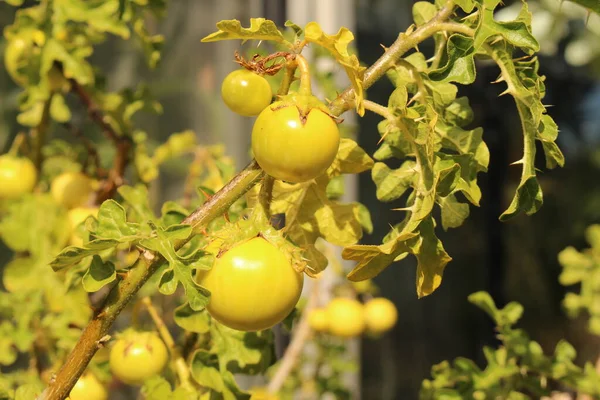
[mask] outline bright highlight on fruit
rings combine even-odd
[[[226,76],[222,83],[221,92],[222,97],[225,103],[232,111],[243,116],[256,116],[270,104],[272,100],[272,93],[271,86],[265,78],[247,69],[239,69]]]
[[[51,186],[51,193],[55,200],[69,209],[86,205],[89,201],[94,189],[94,187],[92,179],[80,172],[66,172],[61,174],[52,181]]]
[[[231,328],[244,331],[257,331],[267,329],[282,321],[294,308],[299,299],[303,285],[303,274],[296,271],[293,267],[289,256],[262,237],[256,237],[238,244],[216,257],[212,269],[200,272],[197,277],[198,283],[209,290],[211,295],[207,310],[214,319]]]
[[[141,385],[149,378],[160,373],[166,365],[168,360],[168,352],[164,343],[156,333],[152,332],[140,332],[131,330],[122,333],[111,348],[109,362],[111,371],[113,375],[123,382],[130,385]]]
[[[17,157],[7,154],[0,156],[0,199],[15,199],[20,197],[24,194],[32,191],[35,185],[37,178],[37,172],[32,162],[27,158]]]
[[[388,299],[380,297],[372,299],[365,303],[364,308],[366,325],[369,332],[376,333],[381,333],[390,330],[396,324],[398,315],[397,314],[397,310],[394,304]]]

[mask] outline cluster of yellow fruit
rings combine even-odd
[[[78,225],[85,221],[90,216],[97,217],[99,208],[95,206],[88,206],[91,197],[95,188],[95,183],[91,178],[80,172],[65,172],[56,177],[51,183],[50,192],[55,200],[69,210],[68,217],[72,231],[70,242],[71,245],[81,246],[83,243],[82,239],[77,235],[75,231]]]
[[[388,299],[382,297],[370,299],[364,304],[354,298],[339,297],[334,299],[324,308],[317,308],[309,311],[308,320],[310,327],[317,332],[326,332],[336,336],[347,338],[358,336],[365,332],[373,334],[379,334],[389,330],[396,324],[397,318],[397,310],[394,304]]]

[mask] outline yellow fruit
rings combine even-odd
[[[68,211],[68,217],[72,229],[72,233],[70,241],[71,245],[78,246],[80,247],[83,243],[83,240],[77,234],[76,230],[79,225],[87,219],[87,217],[92,216],[97,217],[99,209],[98,207],[78,207],[72,209]]]
[[[21,197],[24,193],[31,192],[35,185],[37,178],[37,172],[34,165],[29,159],[17,157],[8,154],[0,156],[0,199],[15,199]]]
[[[260,388],[252,388],[248,391],[251,395],[250,400],[279,400],[279,396],[276,394],[272,394],[268,392],[266,388],[258,387]]]
[[[381,333],[389,330],[397,323],[397,310],[394,304],[389,300],[385,298],[374,298],[366,303],[364,307],[366,325],[368,330],[373,333]]]
[[[141,385],[146,380],[155,375],[160,374],[166,365],[169,357],[167,347],[157,334],[153,332],[145,332],[129,331],[119,338],[114,344],[110,352],[109,362],[111,371],[118,379],[130,385]]]
[[[334,335],[342,337],[352,337],[360,335],[365,330],[364,309],[362,303],[354,299],[340,297],[332,300],[327,307],[327,315],[329,326],[329,332]]]
[[[365,293],[370,291],[371,289],[372,283],[370,279],[365,280],[356,282],[352,282],[352,285],[355,290],[359,293]]]
[[[106,389],[96,377],[92,374],[88,373],[81,376],[72,389],[67,400],[108,400],[108,394]]]
[[[308,319],[309,325],[313,330],[319,332],[325,332],[328,328],[328,319],[326,310],[318,308],[317,309],[313,309],[309,311]]]
[[[267,329],[282,321],[294,308],[300,296],[303,285],[303,274],[294,270],[289,256],[262,237],[257,237],[236,245],[230,249],[216,257],[212,269],[198,272],[198,283],[208,289],[211,295],[207,310],[214,319],[233,329],[248,331],[257,331]]]
[[[88,204],[93,193],[94,187],[92,179],[80,172],[66,172],[61,174],[52,181],[51,186],[51,193],[55,200],[59,203],[70,209]]]

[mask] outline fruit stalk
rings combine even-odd
[[[309,65],[307,61],[304,57],[300,55],[296,55],[295,60],[297,67],[300,71],[300,86],[298,92],[299,94],[308,96],[312,95],[311,81],[310,74],[310,70]]]
[[[161,265],[164,260],[149,251],[144,251],[133,268],[129,271],[126,276],[114,286],[102,305],[90,321],[62,367],[44,391],[37,399],[42,400],[62,400],[66,397],[79,378],[98,349],[102,347],[108,337],[109,330],[116,318],[144,284]],[[228,209],[230,205],[240,197],[262,177],[263,173],[255,162],[252,162],[226,185],[183,221],[183,223],[192,225],[196,231],[215,218],[221,215]],[[184,245],[184,240],[178,244],[179,248]]]

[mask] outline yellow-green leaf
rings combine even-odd
[[[320,45],[329,51],[344,68],[348,76],[355,93],[355,99],[356,111],[360,116],[364,115],[364,107],[363,102],[364,98],[363,81],[364,72],[366,68],[361,66],[357,56],[349,54],[348,49],[348,44],[354,40],[354,36],[350,30],[344,27],[340,28],[337,34],[333,35],[325,34],[317,22],[310,22],[305,27],[305,40]]]
[[[248,40],[263,40],[274,41],[286,45],[288,48],[294,46],[285,39],[283,35],[273,21],[262,18],[250,18],[250,28],[243,28],[239,20],[222,20],[216,24],[218,31],[211,34],[203,38],[201,42],[211,42],[223,40],[241,39],[245,41]]]

